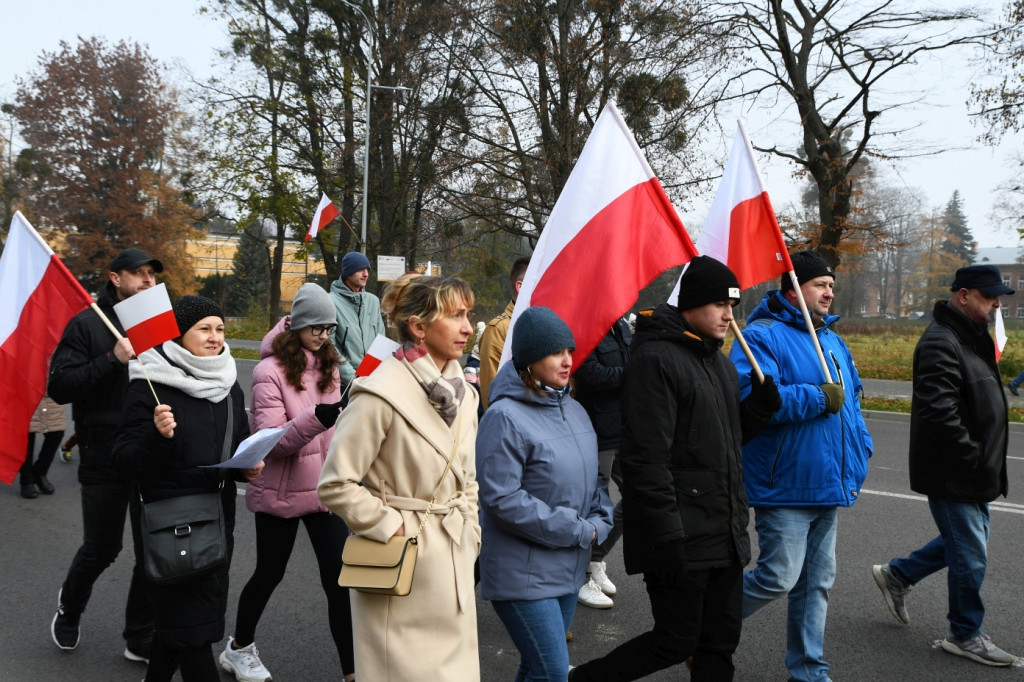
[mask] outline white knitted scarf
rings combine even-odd
[[[154,348],[143,353],[129,364],[129,376],[131,380],[149,378],[153,383],[158,383],[178,389],[192,397],[219,403],[228,395],[237,378],[237,369],[226,342],[221,353],[215,356],[204,357],[196,356],[174,341],[167,341],[161,346],[166,358]],[[145,375],[140,364],[145,367]]]

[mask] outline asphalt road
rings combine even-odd
[[[863,495],[855,507],[841,511],[838,541],[838,576],[831,598],[825,651],[835,680],[977,680],[1024,679],[1022,668],[992,669],[954,657],[931,646],[945,634],[945,580],[940,573],[915,587],[907,602],[912,624],[901,627],[888,612],[870,574],[871,566],[913,549],[934,537],[935,531],[925,500],[908,490],[906,456],[908,425],[904,418],[873,414],[867,421],[876,445]],[[130,535],[125,534],[126,547],[118,561],[101,576],[82,622],[81,644],[72,652],[59,651],[50,639],[49,626],[55,609],[57,591],[80,540],[81,520],[75,461],[67,465],[58,459],[50,471],[57,494],[33,500],[20,498],[17,486],[0,489],[0,514],[5,520],[0,566],[6,588],[0,615],[0,681],[60,681],[103,682],[142,679],[144,666],[123,660],[121,632],[130,565]],[[268,607],[256,636],[262,657],[277,682],[340,680],[340,670],[329,634],[313,555],[301,532],[287,574]],[[1024,485],[1024,433],[1015,429],[1011,436],[1010,499],[993,504],[989,572],[983,588],[988,610],[985,627],[996,643],[1015,654],[1024,654],[1020,611],[1024,603],[1024,584],[1018,567],[1024,562],[1020,539],[1024,532],[1024,505],[1019,504]],[[569,654],[574,664],[591,659],[650,627],[649,606],[641,578],[624,574],[617,549],[608,558],[610,575],[619,587],[613,610],[578,609]],[[738,680],[785,680],[785,604],[780,602],[761,610],[744,623],[743,637],[735,658]],[[517,652],[487,602],[478,602],[481,664],[484,680],[512,680],[518,661]],[[240,499],[227,634],[231,634],[238,592],[247,579],[254,560],[255,542],[252,519]],[[660,681],[689,679],[685,668],[678,667],[647,678]],[[246,387],[253,363],[241,361],[239,382]]]

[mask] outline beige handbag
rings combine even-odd
[[[338,581],[339,586],[351,588],[364,593],[394,596],[407,596],[411,590],[418,550],[418,538],[435,503],[444,479],[447,475],[457,454],[461,426],[457,423],[455,442],[446,466],[434,492],[432,499],[415,536],[393,536],[383,543],[357,535],[347,537],[343,552],[343,565]]]

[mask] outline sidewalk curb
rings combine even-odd
[[[891,412],[876,410],[861,410],[865,419],[896,422],[910,422],[910,413]],[[1009,431],[1013,433],[1024,433],[1024,423],[1016,422],[1009,422]]]

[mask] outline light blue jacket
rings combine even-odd
[[[532,600],[564,596],[577,591],[583,585],[595,528],[598,544],[606,538],[612,526],[612,507],[605,480],[598,474],[597,437],[585,410],[569,395],[546,391],[543,395],[527,390],[510,361],[500,369],[491,387],[490,402],[479,427],[476,445],[482,536],[480,561],[481,597],[490,600]]]
[[[338,326],[331,340],[344,361],[338,366],[343,390],[351,379],[376,336],[384,334],[385,328],[378,299],[372,294],[365,291],[353,292],[340,278],[331,284],[330,295],[336,309]]]
[[[788,303],[777,290],[768,292],[749,317],[743,335],[763,373],[774,377],[783,403],[769,424],[743,448],[743,464],[746,490],[751,507],[853,506],[866,477],[868,460],[873,450],[873,442],[861,414],[860,399],[863,387],[851,354],[845,343],[830,327],[839,316],[827,315],[817,335],[831,373],[844,386],[845,402],[838,415],[825,412],[825,397],[819,386],[826,381],[810,335],[800,310]],[[750,364],[739,345],[734,343],[730,355],[739,375],[741,395],[744,399],[750,392]]]

